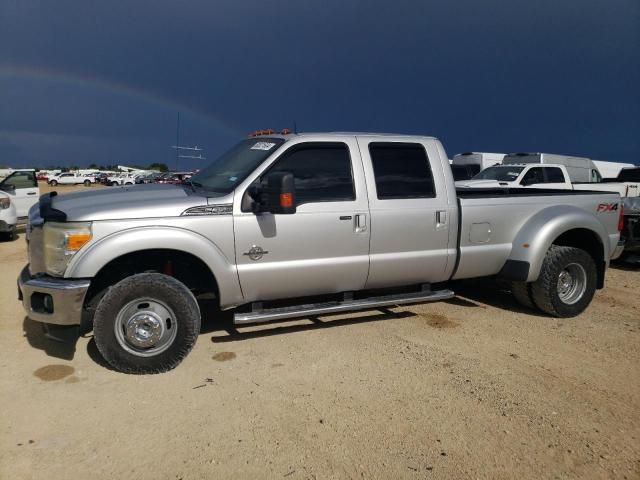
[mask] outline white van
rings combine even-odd
[[[501,153],[475,152],[466,152],[464,153],[456,154],[451,162],[453,175],[455,181],[470,179],[481,171],[491,166],[502,163],[505,154]]]
[[[613,162],[607,161],[593,160],[593,162],[596,166],[602,177],[606,179],[614,179],[618,176],[622,169],[627,168],[633,168],[637,166],[631,163]]]

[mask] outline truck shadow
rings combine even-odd
[[[48,356],[66,360],[72,360],[75,354],[77,337],[71,336],[69,340],[64,342],[52,340],[46,336],[42,323],[34,321],[25,316],[23,322],[23,328],[24,336],[31,347],[44,351]]]
[[[640,254],[635,256],[624,260],[619,259],[611,262],[610,267],[617,270],[637,272],[640,271]]]
[[[385,308],[379,308],[366,311],[366,315],[359,315],[351,313],[349,318],[341,318],[331,319],[331,317],[343,317],[346,313],[323,315],[321,320],[318,316],[313,316],[254,324],[250,324],[239,326],[233,324],[233,315],[226,312],[221,312],[213,308],[203,310],[203,320],[202,333],[214,333],[210,340],[215,343],[222,343],[240,341],[263,337],[336,327],[361,323],[368,323],[394,319],[398,319],[416,316],[413,312],[407,311],[395,312]],[[372,315],[374,311],[380,312]]]
[[[548,316],[538,311],[528,309],[519,304],[505,285],[498,281],[487,279],[481,280],[473,280],[457,281],[452,289],[456,292],[456,297],[446,302],[462,306],[481,308],[488,306],[511,312],[525,314],[536,317],[544,318],[548,318]]]

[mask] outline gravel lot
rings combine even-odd
[[[640,276],[637,268],[617,265],[607,273],[607,284],[584,315],[568,320],[549,319],[519,308],[513,299],[490,282],[471,282],[454,286],[461,295],[452,301],[371,311],[355,315],[321,317],[233,330],[228,319],[208,312],[199,341],[187,359],[174,371],[156,376],[128,376],[110,370],[103,362],[89,334],[74,346],[46,341],[38,324],[26,319],[16,296],[16,277],[27,259],[23,232],[16,241],[0,243],[2,308],[0,314],[0,430],[0,479],[91,479],[318,478],[488,478],[492,479],[589,478],[640,478]],[[61,194],[74,188],[57,187]]]

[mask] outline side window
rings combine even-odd
[[[552,167],[553,168],[548,168],[546,169],[547,177],[547,183],[564,183],[565,179],[562,171],[560,168]]]
[[[375,179],[378,199],[431,198],[435,196],[435,188],[432,173],[425,149],[421,144],[388,142],[371,142],[369,148]]]
[[[25,172],[17,171],[19,172],[14,172],[3,181],[1,185],[4,186],[13,186],[17,189],[22,188],[33,188],[37,187],[37,183],[34,172]]]
[[[289,172],[294,174],[297,200],[298,205],[321,202],[350,201],[355,200],[355,195],[349,150],[346,144],[334,142],[311,142],[294,146],[282,155],[268,173],[283,172]]]
[[[529,184],[544,183],[543,169],[539,167],[534,167],[529,170],[524,176],[521,182],[521,184],[525,185]]]

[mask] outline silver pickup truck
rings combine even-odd
[[[267,131],[240,142],[184,185],[145,185],[96,190],[63,195],[45,194],[31,211],[27,231],[29,263],[19,275],[19,295],[29,318],[50,325],[78,325],[87,317],[92,323],[98,350],[115,369],[133,374],[170,371],[189,353],[199,334],[201,317],[198,299],[214,296],[221,310],[234,310],[234,323],[241,324],[446,299],[455,295],[443,284],[449,280],[495,276],[512,282],[513,292],[520,303],[557,317],[576,316],[588,306],[597,288],[602,288],[609,260],[619,254],[620,198],[617,194],[529,189],[474,189],[456,192],[448,159],[440,142],[432,137],[348,133],[276,134]]]

